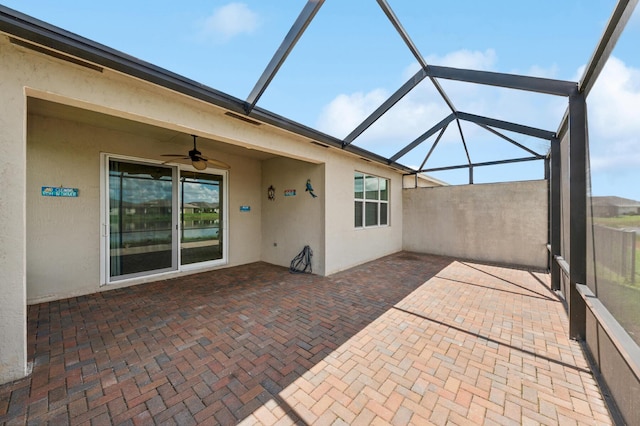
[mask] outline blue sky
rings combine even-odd
[[[4,5],[175,72],[241,99],[245,99],[305,4],[305,0],[187,1],[128,2],[114,0],[107,2],[4,0]],[[389,0],[389,3],[428,64],[528,75],[577,81],[597,44],[616,2],[612,0],[475,1],[439,2]],[[419,66],[374,0],[327,0],[257,105],[342,139],[416,71]],[[619,195],[640,200],[640,60],[640,10],[636,10],[600,79],[588,99],[593,195]],[[564,99],[446,81],[440,82],[458,110],[556,131],[567,104]],[[353,143],[386,157],[394,154],[449,113],[447,107],[426,79]],[[473,124],[462,123],[472,161],[481,162],[529,155]],[[505,166],[475,169],[475,182],[542,178],[542,161]],[[427,168],[466,163],[466,158],[456,127],[451,125],[427,164]],[[433,138],[399,160],[404,164],[418,167],[428,150]],[[515,135],[507,135],[542,154],[547,151],[548,143]],[[450,183],[466,183],[467,171],[433,174]]]

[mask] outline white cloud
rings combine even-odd
[[[640,68],[634,68],[612,55],[587,99],[591,161],[594,189],[602,193],[611,193],[623,190],[623,186],[637,178],[640,165]],[[457,110],[555,131],[568,105],[564,98],[443,80],[439,80]],[[449,114],[449,109],[427,79],[426,79],[354,141],[357,145],[382,155],[390,156]],[[391,95],[395,87],[388,89],[376,88],[364,93],[341,94],[328,104],[321,113],[317,127],[327,133],[343,138]],[[498,55],[492,50],[470,52],[462,50],[439,57],[433,56],[426,59],[429,64],[493,71]],[[487,132],[474,125],[464,125],[465,136],[470,148],[486,140]],[[556,65],[547,67],[531,66],[524,74],[554,79],[558,72]],[[405,164],[420,164],[428,148],[421,147],[399,160]],[[523,139],[516,135],[515,139],[543,153],[549,143],[533,138]],[[442,145],[452,141],[460,142],[456,126],[450,126],[437,151],[444,150],[449,155]],[[417,64],[412,64],[404,70],[402,77],[406,80],[419,69]],[[579,69],[572,80],[578,81],[583,71]],[[495,144],[496,149],[502,149],[500,144]]]
[[[443,56],[435,55],[430,55],[425,58],[426,64],[456,68],[470,69],[487,71],[493,69],[497,58],[496,52],[492,49],[488,49],[483,52],[479,51],[471,51],[465,49],[449,53]],[[402,78],[406,80],[413,76],[420,68],[419,62],[414,62],[405,69]]]
[[[373,141],[406,141],[416,137],[426,130],[425,123],[434,124],[446,117],[451,112],[429,82],[425,80],[389,111],[362,136],[365,143]],[[340,94],[324,108],[317,122],[317,126],[320,130],[339,137],[344,137],[359,124],[390,96],[392,92],[381,88],[377,88],[365,93],[360,92],[349,94]],[[491,48],[483,52],[463,50],[450,53],[442,57],[432,56],[426,59],[428,63],[446,66],[480,69],[487,69],[492,67],[496,59],[496,54]],[[407,67],[403,73],[403,78],[407,79],[419,69],[419,65],[415,63]],[[467,87],[465,91],[467,97],[470,93]]]
[[[184,194],[184,201],[188,203],[197,202],[202,202],[215,203],[219,202],[219,187],[211,185],[205,185],[198,183],[185,183]]]
[[[552,79],[557,78],[558,68],[555,64],[550,67],[546,68],[536,65],[529,68],[524,74],[525,75],[533,76],[543,78],[547,78]]]
[[[616,57],[611,57],[588,98],[591,163],[593,172],[621,173],[640,167],[640,120],[637,115],[640,110],[640,70],[629,66]],[[458,110],[555,131],[567,106],[567,99],[511,90],[441,80],[441,84]],[[392,155],[451,112],[430,83],[425,80],[354,141],[357,145],[383,155]],[[322,110],[317,126],[324,132],[343,138],[348,134],[392,94],[390,90],[377,88],[365,93],[340,94]],[[439,58],[431,57],[429,63],[477,69],[491,69],[498,58],[493,50],[482,52],[458,51]],[[465,136],[471,147],[478,138],[487,138],[487,133],[476,126],[465,126]],[[548,142],[514,136],[517,141],[526,143],[539,152],[545,152]],[[542,77],[553,77],[556,73],[556,67],[545,68],[534,66],[529,69],[530,74]],[[441,143],[458,142],[460,137],[454,126],[450,126]],[[415,158],[410,155],[400,161],[407,163],[419,162],[425,153],[423,148]],[[405,78],[414,75],[418,65],[412,64],[403,73]],[[581,69],[573,79],[577,81],[582,72]]]
[[[497,58],[496,52],[492,49],[488,49],[484,51],[472,51],[464,49],[448,53],[444,56],[432,55],[426,57],[426,62],[429,64],[457,68],[480,70],[486,71],[493,69]]]
[[[422,134],[452,112],[427,78],[354,141],[357,145],[383,155],[391,155]],[[540,107],[540,101],[535,105],[529,105],[528,101],[522,102],[523,92],[449,81],[440,79],[441,85],[457,110],[503,119],[529,125],[539,126],[554,119],[551,131],[558,125],[563,113],[562,107],[551,107],[549,102],[557,102],[557,99],[548,100]],[[343,138],[348,134],[391,95],[392,91],[377,88],[366,93],[340,94],[323,109],[316,127],[327,133]],[[426,59],[429,64],[481,70],[492,70],[497,60],[496,52],[490,48],[484,51],[461,50],[441,56],[431,56]],[[450,125],[442,140],[442,144],[461,141],[456,125]],[[476,126],[465,126],[465,137],[472,139],[477,135],[487,136],[487,132]],[[403,79],[408,79],[419,69],[419,65],[414,62],[403,71]],[[422,159],[402,158],[405,162],[418,161]]]
[[[640,121],[637,116],[640,109],[640,70],[629,66],[616,57],[611,57],[607,63],[587,99],[589,123],[589,134],[591,154],[591,164],[593,172],[604,171],[619,171],[640,166]]]
[[[236,36],[243,34],[250,34],[254,32],[259,25],[259,18],[258,14],[251,10],[246,4],[233,2],[216,9],[211,16],[207,17],[204,21],[202,30],[203,36],[215,39],[218,41],[226,41]]]
[[[345,136],[356,127],[374,110],[391,95],[383,89],[376,89],[368,93],[357,92],[350,95],[340,94],[324,108],[318,121],[318,128],[331,134]]]

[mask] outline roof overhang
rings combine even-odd
[[[157,85],[227,110],[237,115],[244,116],[332,147],[343,149],[343,142],[339,139],[259,107],[254,107],[248,115],[245,110],[245,101],[129,55],[1,5],[0,6],[0,31],[12,38],[18,39],[20,45],[60,58],[60,55],[67,55],[70,62],[84,61],[91,65],[116,71]],[[387,158],[356,146],[349,146],[345,151],[360,157],[392,168],[402,173],[414,172],[410,167],[394,162],[390,162]]]

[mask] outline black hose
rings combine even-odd
[[[312,269],[311,260],[313,253],[310,247],[307,244],[303,249],[291,262],[289,271],[292,273],[306,273],[308,268],[308,273],[312,273]]]

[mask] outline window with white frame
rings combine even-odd
[[[355,214],[354,221],[355,228],[384,226],[388,226],[389,222],[389,180],[384,178],[359,172],[355,172],[354,177],[354,210]]]

